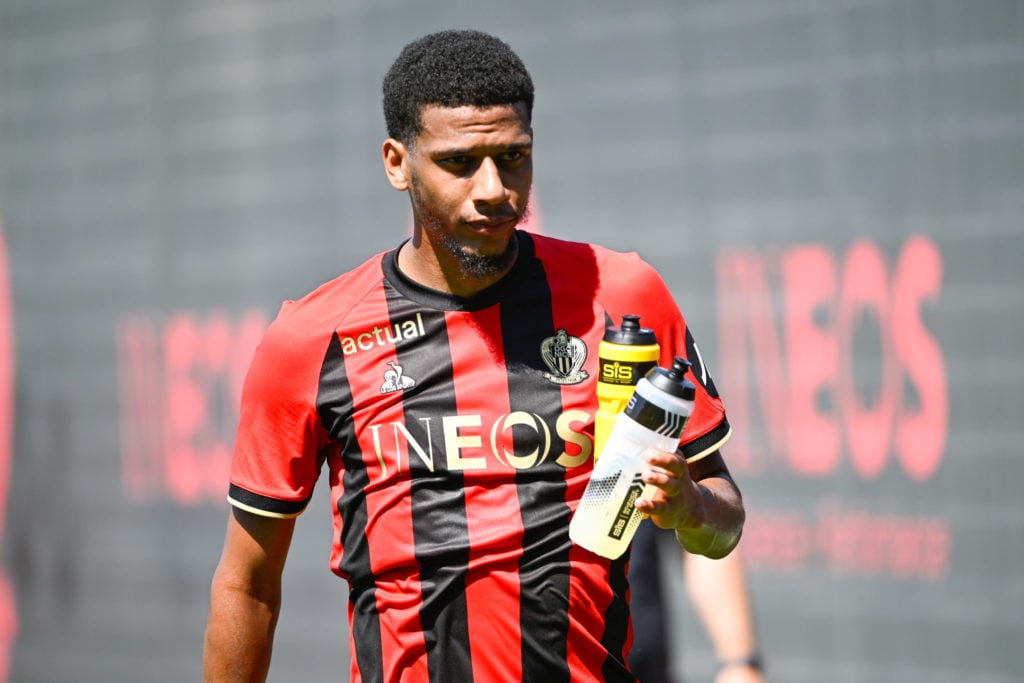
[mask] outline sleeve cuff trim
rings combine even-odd
[[[682,445],[681,449],[688,463],[693,463],[718,450],[728,441],[732,434],[730,424],[724,419],[719,425],[704,435]]]
[[[236,507],[261,516],[279,518],[293,518],[299,516],[305,509],[309,502],[309,498],[298,501],[288,501],[269,497],[254,493],[231,483],[227,499],[230,504]]]

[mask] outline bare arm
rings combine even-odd
[[[687,552],[718,558],[726,556],[738,543],[745,517],[741,496],[729,474],[720,452],[716,451],[688,465],[679,451],[672,453],[655,453],[648,459],[649,469],[645,471],[643,481],[659,488],[652,499],[640,498],[635,508],[649,515],[658,527],[674,529],[680,543]]]
[[[686,589],[697,615],[720,661],[729,663],[718,672],[714,683],[763,683],[764,678],[759,669],[739,663],[758,652],[757,635],[740,552],[737,548],[725,558],[714,560],[701,556],[684,554]]]
[[[294,520],[263,517],[233,508],[229,517],[223,552],[213,578],[211,589],[211,604],[205,640],[203,664],[205,683],[248,683],[265,681],[269,669],[274,632],[281,604],[281,578],[294,528]]]

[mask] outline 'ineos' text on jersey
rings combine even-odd
[[[383,476],[387,476],[393,466],[398,472],[408,469],[408,460],[415,455],[431,472],[435,471],[436,458],[443,458],[447,471],[481,470],[496,466],[522,470],[539,466],[552,456],[551,427],[538,414],[516,411],[499,417],[490,424],[484,424],[481,414],[440,416],[444,442],[435,446],[430,436],[431,417],[420,418],[418,426],[397,422],[369,425],[374,451]],[[553,427],[556,434],[567,444],[574,444],[579,451],[573,455],[563,450],[555,456],[555,463],[566,468],[578,467],[589,461],[593,450],[592,436],[579,430],[592,421],[592,414],[581,410],[569,410],[559,415]],[[532,450],[521,454],[510,449],[512,429],[517,427],[533,431]]]

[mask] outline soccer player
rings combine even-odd
[[[381,146],[385,174],[394,188],[407,193],[413,211],[413,238],[283,306],[258,349],[246,379],[229,483],[231,509],[222,555],[214,576],[204,656],[206,681],[264,680],[281,600],[281,576],[296,521],[325,465],[335,514],[331,568],[350,585],[351,680],[399,682],[506,681],[636,681],[626,664],[631,637],[626,556],[611,562],[570,543],[567,526],[591,473],[598,345],[607,324],[630,312],[655,330],[664,350],[663,365],[679,354],[692,360],[698,398],[678,451],[653,455],[642,478],[658,490],[636,505],[660,527],[672,529],[684,549],[712,557],[725,556],[738,542],[744,518],[742,501],[718,449],[730,435],[725,413],[678,308],[658,274],[637,256],[520,231],[532,182],[532,79],[518,56],[499,39],[476,31],[442,31],[406,45],[383,80],[384,112],[389,137]]]

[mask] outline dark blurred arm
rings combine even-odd
[[[740,551],[738,547],[724,559],[714,560],[701,556],[684,554],[685,578],[687,594],[720,662],[738,662],[759,651],[751,603]],[[764,677],[756,668],[734,663],[720,669],[714,683],[763,683]]]

